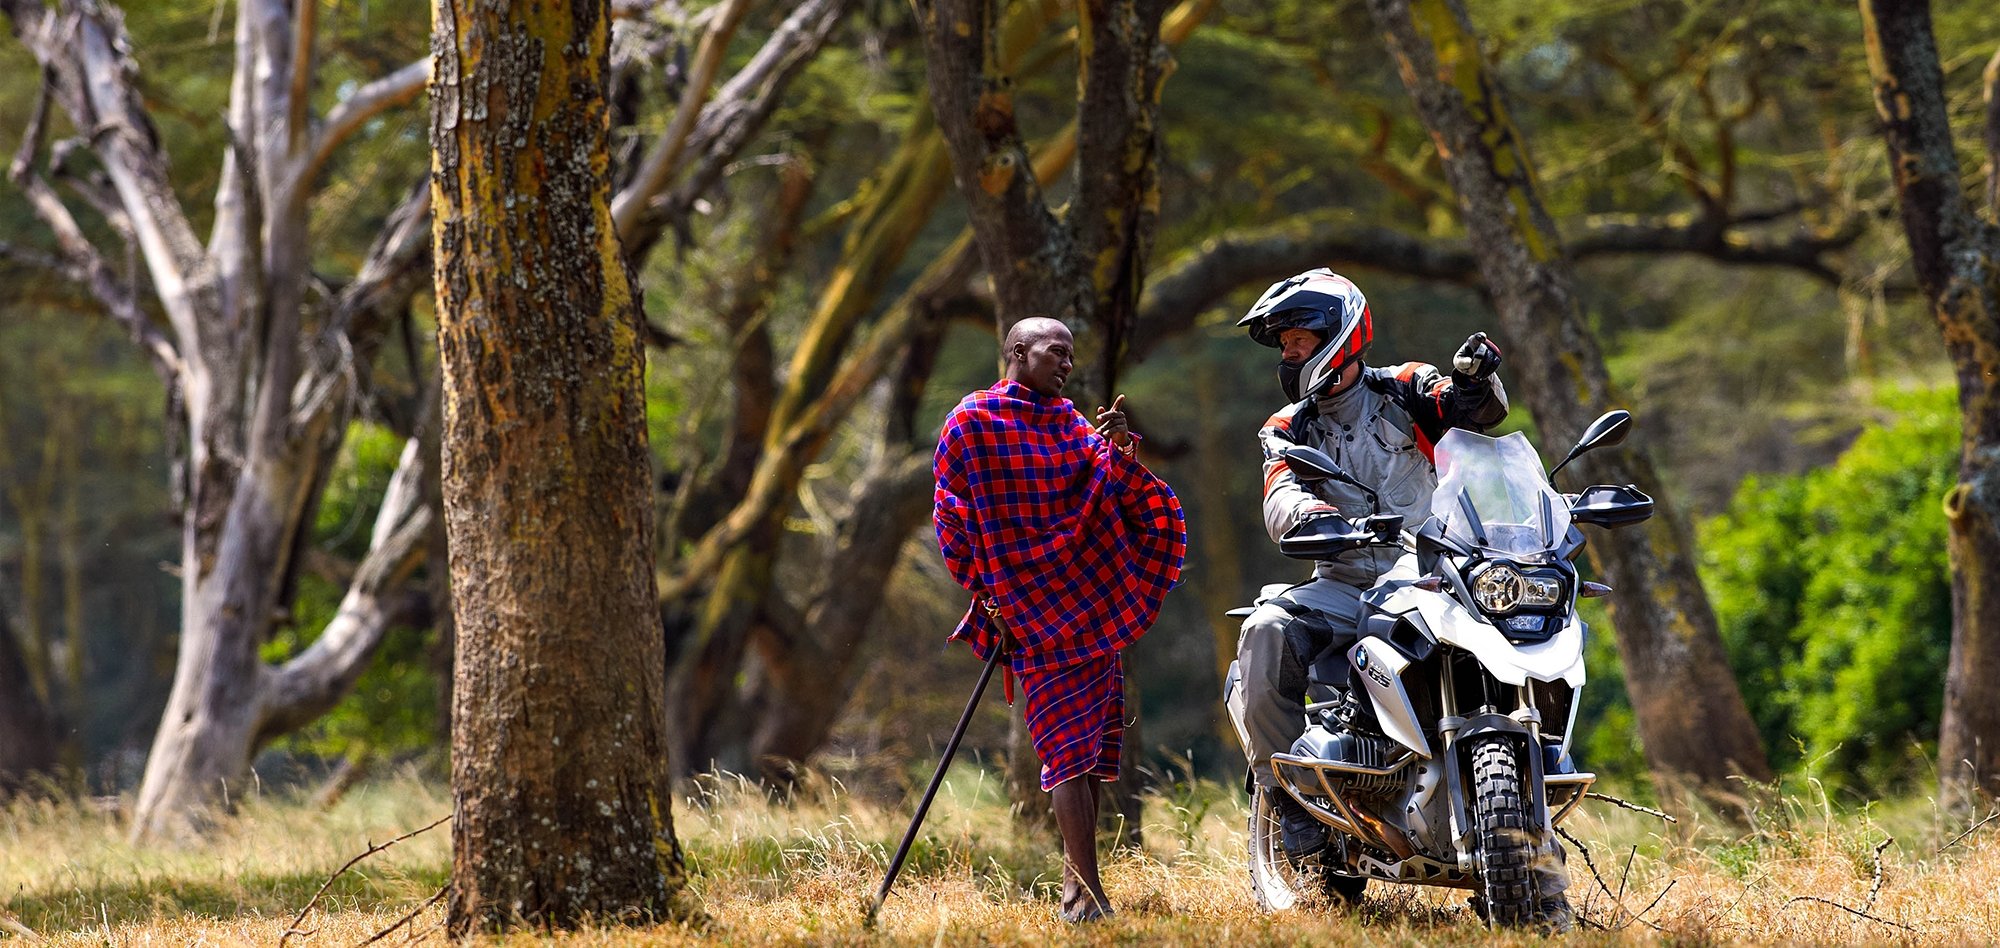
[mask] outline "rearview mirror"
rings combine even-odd
[[[1330,480],[1347,482],[1352,480],[1341,467],[1329,456],[1318,449],[1303,445],[1295,445],[1283,449],[1280,454],[1296,477],[1307,482]]]
[[[1372,488],[1360,482],[1341,468],[1339,464],[1323,451],[1306,445],[1294,445],[1281,450],[1280,455],[1297,478],[1308,483],[1331,480],[1350,485],[1359,490],[1369,498],[1370,503],[1379,509],[1379,498]]]
[[[1577,443],[1549,474],[1551,481],[1557,472],[1577,457],[1591,450],[1621,443],[1630,431],[1632,423],[1631,412],[1621,409],[1614,409],[1603,414],[1589,425]]]

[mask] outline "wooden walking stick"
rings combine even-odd
[[[1007,651],[1008,635],[995,604],[989,600],[984,608],[999,633],[998,639],[987,660],[973,692],[946,746],[936,770],[867,913],[864,926],[872,928],[937,793],[968,725],[998,664]]]

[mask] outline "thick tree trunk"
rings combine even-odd
[[[1560,238],[1538,192],[1525,141],[1507,113],[1505,97],[1458,0],[1369,0],[1369,5],[1443,160],[1484,280],[1496,304],[1515,388],[1526,397],[1547,450],[1565,449],[1596,414],[1616,404],[1607,372],[1584,317]],[[1581,474],[1593,481],[1642,485],[1658,498],[1657,514],[1645,527],[1592,536],[1592,560],[1617,591],[1610,601],[1622,661],[1645,752],[1656,777],[1724,797],[1737,792],[1732,777],[1771,778],[1764,748],[1729,670],[1713,613],[1696,574],[1689,531],[1665,496],[1655,469],[1642,450],[1629,447],[1590,454],[1578,462]]]
[[[1958,383],[1962,430],[1959,480],[1945,498],[1953,594],[1953,628],[1939,746],[1940,799],[1948,808],[1965,809],[2000,794],[2000,226],[1981,217],[1962,184],[1947,109],[1942,72],[1927,3],[1863,0],[1861,7],[1870,71],[1913,267],[1938,322]],[[2000,104],[1988,116],[1989,160],[2000,157]]]
[[[612,222],[608,182],[606,82],[609,0],[558,5],[441,1],[434,8],[433,161],[436,279],[445,398],[443,476],[457,636],[453,729],[454,855],[447,927],[454,937],[521,924],[568,928],[590,920],[656,920],[685,915],[685,874],[671,819],[659,626],[651,558],[652,510],[637,302]]]
[[[824,745],[853,693],[861,668],[860,660],[907,538],[929,510],[929,455],[911,453],[905,444],[891,444],[858,483],[853,502],[856,515],[845,520],[826,549],[824,580],[805,615],[792,622],[771,622],[760,651],[766,687],[754,692],[748,704],[760,713],[750,737],[749,757],[759,777],[772,786],[783,786],[796,776],[799,767]]]

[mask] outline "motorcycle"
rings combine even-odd
[[[1619,409],[1599,417],[1548,475],[1533,447],[1520,432],[1496,439],[1454,428],[1435,445],[1439,481],[1428,520],[1408,531],[1399,516],[1377,515],[1357,523],[1337,515],[1305,520],[1280,539],[1281,553],[1301,560],[1323,560],[1375,546],[1400,546],[1406,554],[1364,594],[1358,641],[1308,657],[1307,727],[1288,752],[1271,755],[1278,786],[1331,832],[1326,848],[1302,861],[1291,860],[1283,848],[1274,792],[1247,778],[1251,799],[1248,840],[1250,877],[1257,902],[1267,911],[1287,911],[1309,895],[1354,903],[1370,880],[1473,890],[1475,909],[1496,925],[1527,925],[1568,909],[1551,874],[1563,874],[1552,831],[1583,800],[1596,775],[1578,771],[1570,754],[1584,669],[1585,624],[1574,614],[1577,599],[1606,595],[1610,587],[1580,580],[1574,561],[1586,542],[1578,524],[1620,527],[1648,519],[1654,501],[1633,486],[1595,485],[1572,496],[1552,487],[1553,474],[1587,451],[1621,442],[1631,427],[1631,415]],[[1298,445],[1283,452],[1289,468],[1307,484],[1335,480],[1368,491],[1321,451]],[[1224,686],[1225,705],[1244,747],[1249,746],[1241,675],[1233,662]],[[1288,587],[1266,586],[1259,605]]]

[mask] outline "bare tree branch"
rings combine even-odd
[[[8,168],[8,178],[18,183],[25,177],[31,168],[35,155],[39,152],[46,129],[48,110],[53,91],[54,79],[53,71],[44,66],[41,71],[42,82],[39,87],[27,129]]]
[[[632,184],[613,199],[612,218],[621,238],[630,233],[646,203],[669,184],[680,165],[680,157],[688,136],[705,104],[729,42],[748,10],[750,0],[725,0],[725,4],[703,37],[696,56],[691,76],[672,121],[645,158]]]
[[[292,920],[280,939],[279,948],[293,935],[308,935],[312,932],[302,931],[297,927],[318,901],[338,878],[360,862],[403,841],[433,829],[451,819],[452,815],[448,814],[425,826],[400,835],[381,844],[369,844],[363,852],[355,856],[333,873]]]
[[[695,156],[690,170],[666,195],[652,196],[625,241],[629,254],[639,259],[659,238],[663,226],[684,220],[696,200],[713,189],[727,167],[770,118],[785,90],[816,54],[853,4],[854,0],[804,0],[748,63],[722,87],[688,136],[684,154]]]
[[[136,298],[130,285],[121,279],[97,248],[87,239],[73,216],[47,183],[39,175],[28,173],[17,181],[38,217],[52,230],[62,253],[61,271],[87,288],[106,308],[110,316],[123,327],[153,362],[155,370],[171,388],[183,368],[181,355],[174,342],[155,326]]]
[[[418,178],[403,202],[390,215],[353,280],[340,290],[328,332],[353,338],[370,330],[372,324],[402,311],[415,294],[430,285],[431,191],[427,177]]]
[[[1131,354],[1141,358],[1161,341],[1191,326],[1202,311],[1238,288],[1280,278],[1315,266],[1358,267],[1471,287],[1479,281],[1472,249],[1461,240],[1429,241],[1391,228],[1357,223],[1351,215],[1334,209],[1309,212],[1266,226],[1222,233],[1170,262],[1149,278],[1137,321],[1145,330],[1134,337]],[[1742,234],[1736,225],[1766,223],[1797,212],[1803,205],[1795,204],[1747,212],[1727,219],[1719,231],[1701,214],[1655,217],[1606,215],[1588,219],[1568,248],[1573,259],[1629,255],[1694,254],[1728,265],[1769,266],[1795,270],[1836,286],[1844,277],[1826,260],[1828,254],[1851,245],[1865,232],[1866,220],[1854,214],[1830,229],[1775,237]]]
[[[320,716],[344,695],[375,652],[395,615],[389,595],[426,557],[433,512],[423,501],[424,454],[419,437],[407,440],[375,523],[369,549],[331,622],[311,646],[276,669],[265,669],[266,686],[260,690],[266,712],[259,732],[268,735],[283,734]]]
[[[288,190],[295,191],[309,186],[334,152],[363,125],[385,111],[412,102],[422,94],[429,76],[430,60],[426,57],[399,68],[395,72],[364,85],[332,109],[313,131],[303,152],[304,156],[287,183]]]
[[[138,69],[126,51],[132,47],[119,10],[96,0],[72,0],[59,10],[46,7],[41,0],[0,0],[0,11],[10,19],[21,42],[52,77],[55,94],[76,127],[90,139],[127,212],[159,296],[183,351],[197,343],[197,309],[188,277],[203,261],[203,251],[167,177],[168,161],[133,79]]]
[[[88,281],[86,276],[77,272],[60,258],[33,248],[0,241],[0,260],[5,260],[36,269],[64,279],[83,284],[87,287]]]
[[[297,154],[305,140],[309,101],[315,64],[314,51],[318,21],[318,0],[295,0],[293,7],[291,62],[291,74],[287,99],[286,129],[289,154]]]

